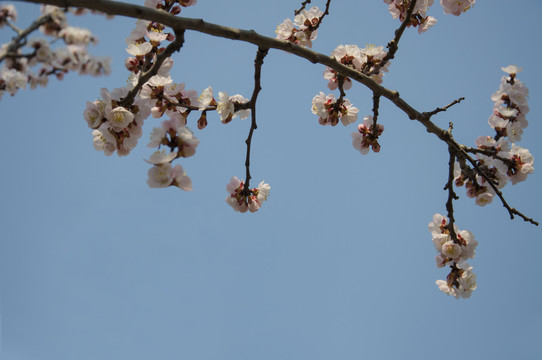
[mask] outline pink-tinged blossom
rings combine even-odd
[[[20,72],[15,69],[4,69],[6,68],[0,70],[0,90],[4,90],[8,92],[12,97],[20,89],[26,88],[27,82],[27,78],[24,74]]]
[[[173,180],[173,174],[171,170],[171,163],[164,163],[166,164],[156,165],[149,169],[148,174],[147,184],[152,188],[163,188],[168,187],[172,184]]]
[[[433,0],[418,0],[414,8],[412,16],[407,26],[413,26],[415,27],[420,26],[426,28],[422,30],[418,30],[420,34],[425,31],[436,22],[436,19],[426,16],[426,13],[429,7],[433,4]],[[410,6],[411,2],[410,0],[384,0],[385,3],[389,5],[388,9],[393,18],[398,18],[402,23],[406,18],[407,12]]]
[[[220,116],[221,122],[225,124],[229,123],[232,119],[235,111],[234,104],[230,100],[229,95],[225,92],[219,92],[219,100],[217,104],[217,111]]]
[[[167,145],[167,141],[168,142],[166,129],[162,127],[155,127],[151,132],[151,140],[147,146],[152,148],[153,147],[157,147],[160,145]]]
[[[428,31],[431,27],[435,25],[437,21],[436,18],[435,18],[431,16],[427,16],[423,21],[421,21],[418,27],[418,33],[421,34],[424,32]]]
[[[36,52],[36,57],[35,55],[34,61],[44,63],[49,62],[52,58],[52,52],[49,43],[46,39],[42,38],[34,38],[29,41],[28,45],[33,48]]]
[[[276,33],[276,39],[288,41],[294,43],[296,42],[295,35],[294,35],[297,30],[298,29],[295,29],[294,25],[291,19],[287,19],[277,26]]]
[[[506,164],[508,168],[506,172],[510,180],[513,185],[526,180],[528,174],[532,174],[534,171],[534,157],[530,154],[529,150],[513,144],[509,151],[503,151],[498,153],[498,155],[509,160]]]
[[[184,170],[181,165],[171,166],[171,163],[167,162],[157,165],[155,165],[149,169],[147,183],[152,188],[163,188],[171,186],[175,186],[187,191],[192,191],[192,182]]]
[[[454,296],[456,299],[465,298],[469,298],[474,290],[477,288],[476,275],[472,272],[472,268],[473,267],[464,262],[460,262],[452,271],[448,277],[447,281],[437,279],[436,284],[443,293]]]
[[[148,160],[145,159],[146,162],[150,164],[157,165],[162,165],[167,163],[171,163],[177,156],[177,152],[173,151],[173,152],[166,153],[164,149],[160,151],[156,151],[150,156]]]
[[[229,183],[227,184],[226,189],[229,194],[225,201],[236,211],[243,213],[248,211],[253,212],[257,211],[262,205],[269,195],[270,186],[263,181],[259,184],[258,188],[254,188],[245,192],[244,187],[244,181],[239,179],[236,177],[232,177]]]
[[[439,288],[439,290],[448,295],[452,295],[452,296],[456,297],[457,293],[456,289],[452,286],[449,285],[446,281],[442,280],[438,280],[437,279],[436,284]]]
[[[339,62],[344,65],[352,67],[354,69],[359,70],[361,67],[361,52],[360,48],[356,45],[338,45],[331,53],[331,57]]]
[[[344,126],[348,125],[356,121],[359,110],[351,104],[348,99],[342,99],[339,104],[332,93],[326,96],[323,92],[321,92],[313,98],[312,103],[311,111],[319,117],[319,123],[322,125],[329,125],[333,126],[337,125],[340,119]]]
[[[18,15],[17,11],[14,5],[10,4],[0,4],[0,28],[4,27],[8,20],[9,21],[13,22],[17,21]]]
[[[41,13],[49,15],[50,19],[51,20],[40,26],[40,30],[44,35],[53,36],[57,36],[58,32],[67,26],[66,16],[64,12],[61,8],[51,5],[41,5]]]
[[[100,127],[92,132],[93,138],[93,144],[94,148],[98,151],[103,151],[106,156],[112,155],[117,149],[115,136],[111,132],[107,126],[102,124]]]
[[[352,144],[354,148],[364,155],[368,153],[370,148],[375,152],[380,152],[380,145],[378,142],[379,136],[384,132],[384,126],[380,124],[377,124],[376,132],[374,127],[373,116],[365,116],[362,124],[358,125],[358,131],[351,134],[352,138]]]
[[[205,110],[208,106],[215,106],[216,102],[213,96],[213,90],[211,86],[209,86],[209,87],[203,90],[201,94],[198,98],[199,106],[199,110],[201,111]]]
[[[191,191],[193,190],[191,178],[186,175],[186,173],[182,167],[182,166],[177,164],[176,166],[171,169],[171,172],[173,176],[172,186],[176,186],[186,191]]]
[[[312,42],[317,38],[317,28],[320,18],[324,13],[316,7],[313,7],[308,10],[304,9],[300,14],[296,15],[293,22],[289,19],[287,19],[276,28],[277,39],[286,41],[303,46],[312,47]]]
[[[332,51],[330,56],[339,62],[344,65],[352,68],[356,70],[361,71],[362,63],[362,56],[361,51],[357,45],[340,45]],[[324,78],[329,80],[328,86],[332,91],[338,87],[338,79],[336,71],[330,68],[326,68],[324,72]],[[347,90],[351,87],[352,83],[351,79],[345,77],[343,89]]]
[[[381,66],[382,61],[387,54],[383,46],[367,45],[366,47],[360,50],[362,55],[361,62],[361,66],[360,71],[361,71],[367,74],[373,72],[377,66],[380,66],[380,70],[375,74],[370,77],[379,84],[382,84],[384,72],[388,72],[388,68],[390,64],[389,60],[384,66]]]
[[[443,268],[449,262],[449,258],[448,258],[441,254],[437,254],[439,255],[436,255],[435,260],[437,268]]]
[[[447,218],[446,217],[442,215],[437,213],[438,214],[434,214],[433,219],[428,225],[428,229],[431,233],[433,237],[447,232],[448,223],[449,223]]]
[[[473,233],[467,230],[462,230],[456,233],[456,234],[461,244],[462,251],[461,258],[465,260],[475,257],[476,248],[478,244],[474,237]]]
[[[502,71],[507,73],[510,75],[515,75],[523,70],[524,69],[515,65],[508,65],[510,66],[502,67],[501,66]],[[473,1],[472,1],[473,3],[475,2]]]
[[[59,38],[63,39],[66,44],[88,45],[91,42],[95,44],[97,43],[97,40],[88,29],[87,29],[68,26],[59,31],[58,36]]]
[[[118,106],[112,109],[110,113],[108,114],[107,118],[112,128],[118,129],[122,129],[126,127],[134,120],[134,116],[132,112],[123,107]]]
[[[304,9],[299,14],[294,17],[294,23],[299,29],[303,31],[310,30],[318,24],[319,18],[324,14],[319,8],[315,6],[308,10]]]
[[[127,47],[126,50],[130,55],[137,56],[141,56],[145,55],[151,51],[152,50],[152,46],[149,42],[146,42],[142,43],[133,43],[128,45],[128,49]]]
[[[177,129],[177,135],[175,139],[175,142],[177,146],[180,157],[190,157],[194,155],[196,151],[196,147],[198,146],[200,141],[193,134],[187,127],[181,127]]]
[[[476,276],[472,271],[473,267],[464,261],[460,261],[457,265],[461,272],[461,274],[458,278],[457,294],[456,298],[469,298],[473,291],[477,289],[477,280]]]
[[[159,29],[152,27],[151,28],[148,32],[147,36],[149,40],[155,44],[155,45],[167,39],[168,37],[168,33],[163,32],[163,29]]]
[[[145,38],[148,34],[148,26],[150,23],[150,21],[138,19],[136,22],[136,24],[135,28],[134,28],[126,39],[126,44],[129,45],[141,40]]]
[[[338,83],[337,72],[334,70],[330,68],[326,68],[324,71],[323,75],[324,79],[328,80],[329,81],[327,85],[330,90],[334,90],[338,88]],[[343,89],[346,90],[350,89],[352,86],[352,81],[350,78],[346,77],[345,76],[343,85]]]
[[[458,16],[470,9],[474,4],[476,0],[441,0],[440,3],[444,10],[444,14],[452,14]]]
[[[452,260],[456,261],[461,255],[461,247],[460,245],[455,243],[451,240],[449,240],[442,245],[441,252],[442,255],[452,259]]]
[[[92,129],[97,129],[102,123],[106,121],[105,116],[104,109],[105,111],[105,106],[104,102],[100,100],[97,100],[93,102],[88,102],[83,114],[84,119],[87,121],[87,125]]]
[[[171,163],[178,155],[176,151],[167,153],[163,150],[154,152],[149,159],[144,161],[154,165],[148,172],[148,178],[147,183],[152,188],[162,188],[172,186],[176,186],[186,191],[192,191],[192,184],[191,180],[179,164],[172,168]]]

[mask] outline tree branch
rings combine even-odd
[[[13,53],[24,44],[24,42],[29,34],[36,30],[42,25],[48,22],[51,18],[49,14],[43,14],[34,21],[29,27],[22,31],[18,31],[18,35],[9,42],[7,46],[4,54],[0,55],[0,63],[7,57],[12,53]]]
[[[449,104],[441,108],[439,107],[432,111],[427,114],[430,116],[430,117],[440,112],[446,111],[449,108],[454,105],[459,103],[465,99],[464,97],[460,97]]]
[[[313,63],[324,65],[347,77],[364,85],[372,91],[374,96],[383,96],[389,100],[406,114],[409,119],[418,121],[425,127],[427,132],[431,133],[447,144],[449,149],[456,151],[456,156],[466,158],[473,166],[492,186],[509,212],[512,219],[514,214],[538,226],[538,222],[528,218],[515,209],[510,207],[503,198],[502,194],[480,169],[464,149],[463,145],[458,144],[449,133],[431,122],[431,116],[438,112],[419,112],[399,96],[399,92],[390,90],[380,85],[366,75],[340,63],[328,56],[289,42],[263,36],[252,30],[237,29],[206,22],[201,19],[193,19],[180,17],[168,14],[165,12],[141,6],[116,1],[96,0],[18,0],[31,3],[55,5],[61,7],[76,7],[94,10],[110,15],[118,15],[158,22],[173,29],[177,32],[183,29],[196,31],[213,36],[226,38],[251,43],[263,49],[278,49],[308,60]],[[395,36],[399,39],[402,33],[401,26]]]
[[[175,52],[180,50],[184,42],[184,30],[175,30],[175,38],[173,42],[169,44],[166,48],[162,53],[158,55],[155,62],[149,70],[144,73],[139,77],[138,82],[135,87],[131,89],[127,95],[118,104],[126,108],[132,104],[137,93],[146,82],[153,76],[157,74],[163,62]]]
[[[302,2],[300,9],[294,11],[295,16],[299,15],[304,9],[305,9],[306,5],[311,3],[311,0],[306,0]]]
[[[257,129],[256,116],[256,103],[258,95],[261,89],[261,68],[263,64],[263,60],[268,53],[268,49],[258,48],[257,54],[254,63],[255,67],[254,78],[254,88],[252,96],[249,102],[249,106],[251,111],[251,127],[247,138],[245,142],[247,146],[246,158],[245,162],[246,172],[246,177],[243,191],[248,195],[250,192],[249,185],[251,177],[250,172],[250,164],[251,142],[254,130]]]
[[[417,0],[412,0],[408,10],[407,9],[407,14],[405,19],[400,26],[395,32],[395,38],[386,45],[389,50],[386,55],[379,64],[377,64],[373,70],[367,75],[370,76],[377,74],[380,70],[383,67],[392,59],[393,59],[398,49],[398,44],[406,28],[410,22]]]

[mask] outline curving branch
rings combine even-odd
[[[286,41],[279,40],[261,35],[252,30],[237,29],[206,22],[201,19],[194,19],[175,16],[161,11],[142,6],[115,1],[99,0],[18,0],[24,2],[54,5],[61,7],[72,7],[85,8],[110,15],[118,15],[147,20],[160,23],[171,28],[176,32],[183,30],[193,30],[213,36],[251,43],[263,49],[274,49],[281,50],[305,59],[312,63],[326,66],[334,70],[339,74],[350,78],[364,85],[372,91],[374,97],[385,97],[407,115],[409,119],[418,121],[425,127],[426,131],[433,134],[446,144],[459,160],[466,159],[471,163],[475,170],[488,181],[513,219],[516,214],[532,224],[539,225],[536,221],[527,217],[508,205],[495,185],[476,164],[475,160],[465,151],[467,147],[456,142],[449,132],[439,127],[431,121],[431,117],[439,112],[447,109],[462,100],[457,100],[443,108],[427,112],[420,112],[400,97],[397,91],[390,90],[378,84],[368,76],[338,62],[329,56]],[[403,23],[396,33],[395,44],[396,46],[407,24]]]

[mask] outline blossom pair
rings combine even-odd
[[[271,186],[263,181],[259,184],[257,188],[249,189],[245,189],[245,185],[244,181],[239,179],[236,177],[232,177],[226,188],[229,195],[227,196],[226,201],[235,211],[243,213],[248,211],[255,212],[260,208],[269,195],[270,187]]]

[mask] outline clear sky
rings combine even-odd
[[[82,116],[86,101],[97,100],[101,86],[110,89],[126,85],[125,40],[136,20],[88,16],[71,20],[72,25],[90,28],[101,40],[92,53],[113,57],[113,73],[104,79],[69,75],[62,81],[51,80],[48,87],[4,96],[0,103],[0,165],[0,255],[2,360],[116,360],[121,359],[200,360],[457,359],[540,359],[542,332],[541,229],[510,217],[498,201],[481,209],[459,189],[460,200],[455,204],[457,225],[474,233],[479,244],[473,264],[479,286],[470,299],[458,301],[441,293],[434,282],[448,273],[434,265],[435,252],[427,226],[435,212],[446,213],[447,147],[383,99],[379,115],[384,127],[381,153],[363,156],[352,148],[350,135],[356,126],[321,127],[310,110],[312,98],[320,91],[328,93],[322,67],[279,51],[271,51],[265,61],[258,107],[258,127],[253,140],[252,175],[256,184],[263,179],[271,185],[271,195],[257,214],[237,214],[225,203],[226,185],[232,176],[244,177],[245,140],[251,123],[238,119],[224,126],[214,114],[209,114],[209,126],[202,131],[195,130],[196,113],[188,121],[201,141],[195,156],[181,162],[194,183],[194,191],[149,188],[146,183],[149,165],[143,161],[154,151],[146,147],[151,129],[160,122],[149,117],[139,145],[128,158],[106,157],[93,149],[91,132]],[[419,111],[430,111],[464,95],[465,101],[433,119],[443,128],[453,120],[455,139],[471,147],[479,135],[493,135],[487,123],[492,107],[491,94],[498,89],[503,67],[512,64],[525,68],[518,76],[530,89],[529,125],[520,144],[536,157],[541,156],[542,79],[539,23],[542,1],[478,1],[470,11],[459,17],[444,15],[438,1],[429,11],[439,22],[425,35],[408,29],[383,84],[397,91]],[[188,31],[184,48],[174,58],[173,79],[199,91],[210,85],[217,91],[251,96],[255,46]],[[386,45],[398,25],[382,1],[333,1],[312,48],[328,55],[338,44]],[[181,14],[272,36],[277,25],[292,15],[298,1],[201,1]],[[541,182],[537,169],[526,182],[503,189],[509,204],[542,221]],[[363,116],[371,113],[371,93],[356,83],[347,95]],[[38,13],[38,7],[18,3],[21,28]],[[12,36],[7,29],[0,30],[2,44]]]

